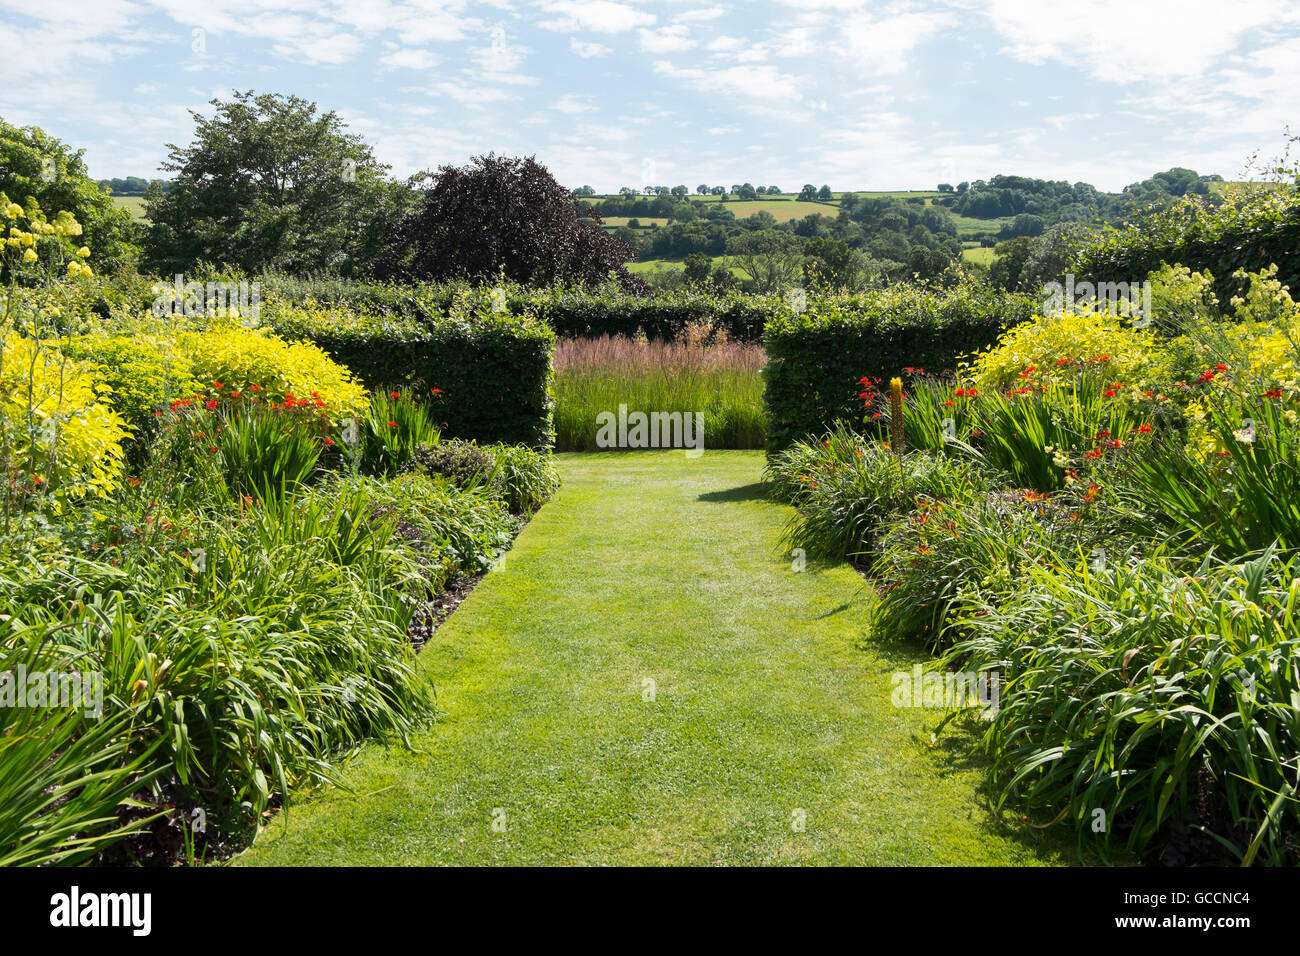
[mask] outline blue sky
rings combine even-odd
[[[296,93],[337,111],[400,176],[485,152],[537,155],[567,186],[590,184],[603,192],[629,186],[750,182],[796,189],[806,181],[842,189],[924,188],[1006,172],[1119,187],[1176,164],[1237,179],[1251,154],[1276,155],[1287,123],[1300,128],[1300,4],[1292,0],[950,0],[880,3],[863,0],[781,0],[774,2],[507,0],[0,0],[0,115],[11,123],[40,125],[70,144],[84,146],[93,176],[155,175],[167,142],[188,142],[192,126],[186,111],[237,89]]]

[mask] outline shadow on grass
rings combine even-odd
[[[761,482],[756,482],[750,484],[720,491],[701,493],[696,500],[719,503],[764,500],[770,500],[767,483]]]

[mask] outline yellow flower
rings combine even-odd
[[[22,256],[24,262],[34,262],[38,259],[36,252],[32,249],[27,249]]]
[[[23,207],[17,203],[11,202],[4,207],[4,215],[10,219],[16,219],[23,214]]]
[[[82,246],[77,252],[78,256],[83,259],[90,257],[90,251],[88,247]]]

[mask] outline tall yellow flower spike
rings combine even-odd
[[[890,381],[890,412],[891,446],[896,455],[901,456],[905,449],[905,437],[904,432],[902,379],[894,376]]]

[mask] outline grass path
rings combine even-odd
[[[1069,858],[1070,850],[1036,832],[997,821],[977,794],[984,777],[965,739],[929,747],[933,714],[890,706],[890,675],[924,659],[918,649],[865,640],[861,623],[862,580],[844,565],[795,573],[775,545],[788,509],[762,499],[760,452],[710,451],[694,461],[675,451],[559,455],[564,488],[522,533],[503,568],[490,574],[429,643],[420,658],[437,683],[442,719],[414,741],[418,753],[373,745],[348,766],[350,792],[333,788],[301,797],[235,862],[254,865],[477,864],[1032,864]]]

